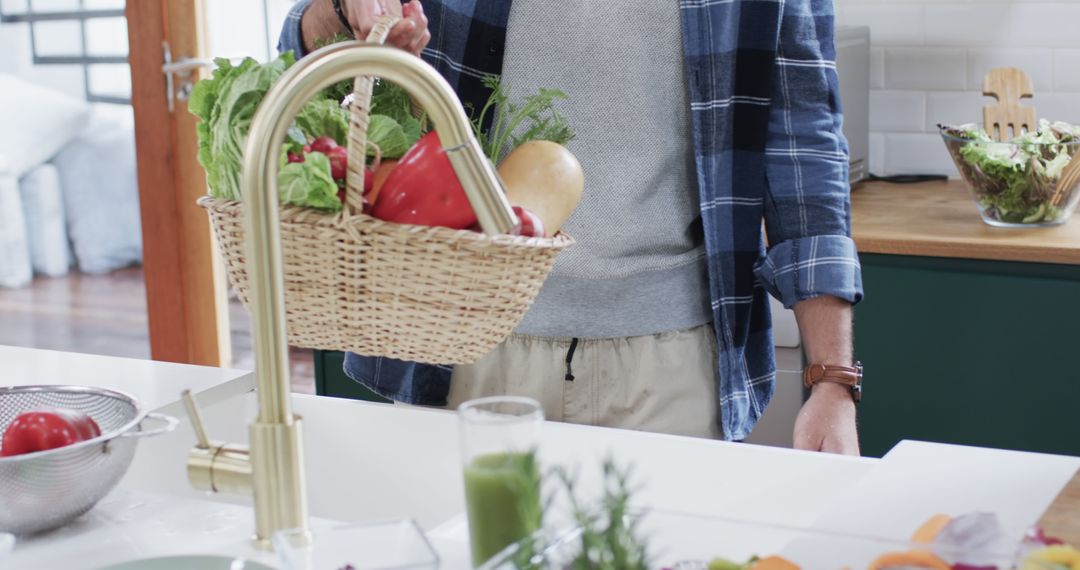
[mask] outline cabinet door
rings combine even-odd
[[[859,407],[860,431],[864,453],[879,457],[902,438],[992,447],[1080,455],[1080,359],[1080,266],[929,258],[866,254],[861,256],[866,298],[856,309],[855,352],[866,366],[863,403]]]

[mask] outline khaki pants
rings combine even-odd
[[[493,395],[515,395],[532,397],[542,404],[547,420],[713,438],[720,437],[717,419],[716,342],[712,324],[691,329],[648,336],[611,339],[579,340],[570,363],[574,380],[567,380],[567,358],[572,340],[512,335],[478,363],[455,366],[447,405],[453,409],[466,400]]]

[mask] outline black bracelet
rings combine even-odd
[[[348,19],[345,14],[343,9],[341,5],[341,0],[331,0],[335,12],[339,20],[345,28],[350,34],[352,31],[352,27]]]

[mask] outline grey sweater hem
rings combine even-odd
[[[562,338],[612,338],[641,336],[691,328],[713,321],[708,294],[707,266],[705,257],[701,256],[691,263],[668,269],[644,272],[626,277],[603,279],[592,278],[586,279],[551,274],[532,307],[514,332],[522,335]],[[688,298],[686,292],[701,292],[696,298]]]

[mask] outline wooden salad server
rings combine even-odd
[[[1033,84],[1029,76],[1023,71],[1017,68],[994,68],[984,78],[982,90],[984,96],[991,96],[997,98],[997,104],[984,106],[983,111],[984,129],[991,138],[1004,143],[1025,131],[1035,131],[1037,124],[1035,108],[1021,105],[1020,99],[1033,97]]]

